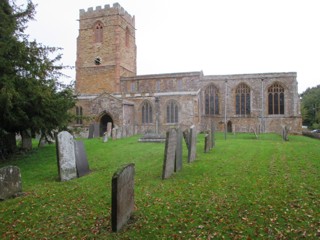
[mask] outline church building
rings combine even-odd
[[[79,24],[79,35],[77,39],[76,78],[75,91],[78,97],[76,108],[77,120],[74,126],[87,131],[90,124],[99,124],[101,137],[106,130],[107,123],[111,122],[113,127],[125,129],[126,135],[141,134],[148,132],[164,133],[168,128],[180,126],[183,130],[194,124],[199,132],[207,129],[213,120],[217,131],[240,132],[256,131],[261,133],[268,132],[281,132],[282,126],[287,125],[291,128],[291,132],[301,133],[302,121],[300,111],[300,102],[298,92],[297,74],[293,72],[286,72],[230,75],[204,75],[202,71],[143,75],[137,75],[136,62],[137,50],[135,38],[135,17],[127,13],[119,4],[115,3],[111,6],[98,7],[80,11]]]

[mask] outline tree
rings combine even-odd
[[[23,136],[29,136],[25,132],[39,133],[45,136],[51,135],[53,130],[65,129],[70,121],[72,120],[72,116],[68,110],[75,106],[75,99],[71,85],[63,85],[58,80],[62,75],[60,71],[63,67],[59,62],[62,56],[58,52],[61,48],[48,47],[33,41],[29,41],[27,35],[23,33],[26,28],[26,23],[33,18],[35,11],[35,7],[31,1],[27,0],[26,4],[24,9],[16,5],[15,0],[2,0],[0,3],[0,103],[0,136],[2,139],[0,146],[8,148],[4,136],[19,133]]]
[[[301,94],[302,101],[301,102],[301,111],[303,120],[303,124],[310,127],[311,129],[320,128],[320,85],[317,86],[312,88],[308,88],[306,91]]]

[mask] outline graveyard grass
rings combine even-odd
[[[302,136],[289,136],[289,142],[284,142],[280,136],[275,134],[261,134],[258,140],[251,134],[227,135],[227,141],[222,133],[216,133],[216,147],[208,153],[204,153],[204,137],[201,133],[197,138],[197,157],[195,162],[187,164],[187,150],[183,142],[183,167],[181,171],[172,175],[169,179],[161,180],[164,151],[164,144],[154,143],[137,143],[138,135],[125,139],[113,140],[103,143],[101,139],[84,140],[91,173],[86,176],[66,182],[58,182],[58,176],[55,147],[51,145],[33,150],[30,154],[22,155],[7,163],[0,162],[0,166],[15,165],[21,168],[24,196],[0,202],[0,239],[183,239],[297,239],[301,238],[320,239],[320,141]],[[121,166],[128,163],[135,163],[135,211],[127,226],[118,233],[111,233],[111,181],[113,173]]]

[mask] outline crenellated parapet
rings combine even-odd
[[[80,9],[80,14],[79,12],[80,18],[80,20],[88,18],[97,17],[95,18],[104,17],[110,15],[110,16],[115,15],[119,15],[124,18],[124,19],[134,27],[135,25],[135,17],[130,15],[119,3],[115,3],[111,6],[108,4],[104,5],[104,7],[100,6],[98,6],[94,9],[93,7],[88,8],[87,10],[83,9]]]

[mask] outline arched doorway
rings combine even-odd
[[[233,122],[229,121],[227,123],[227,132],[232,132],[232,123]]]
[[[112,129],[113,127],[113,120],[111,116],[109,114],[105,113],[100,119],[100,136],[104,136],[103,135],[107,130],[107,126],[108,122],[111,122],[112,124]]]

